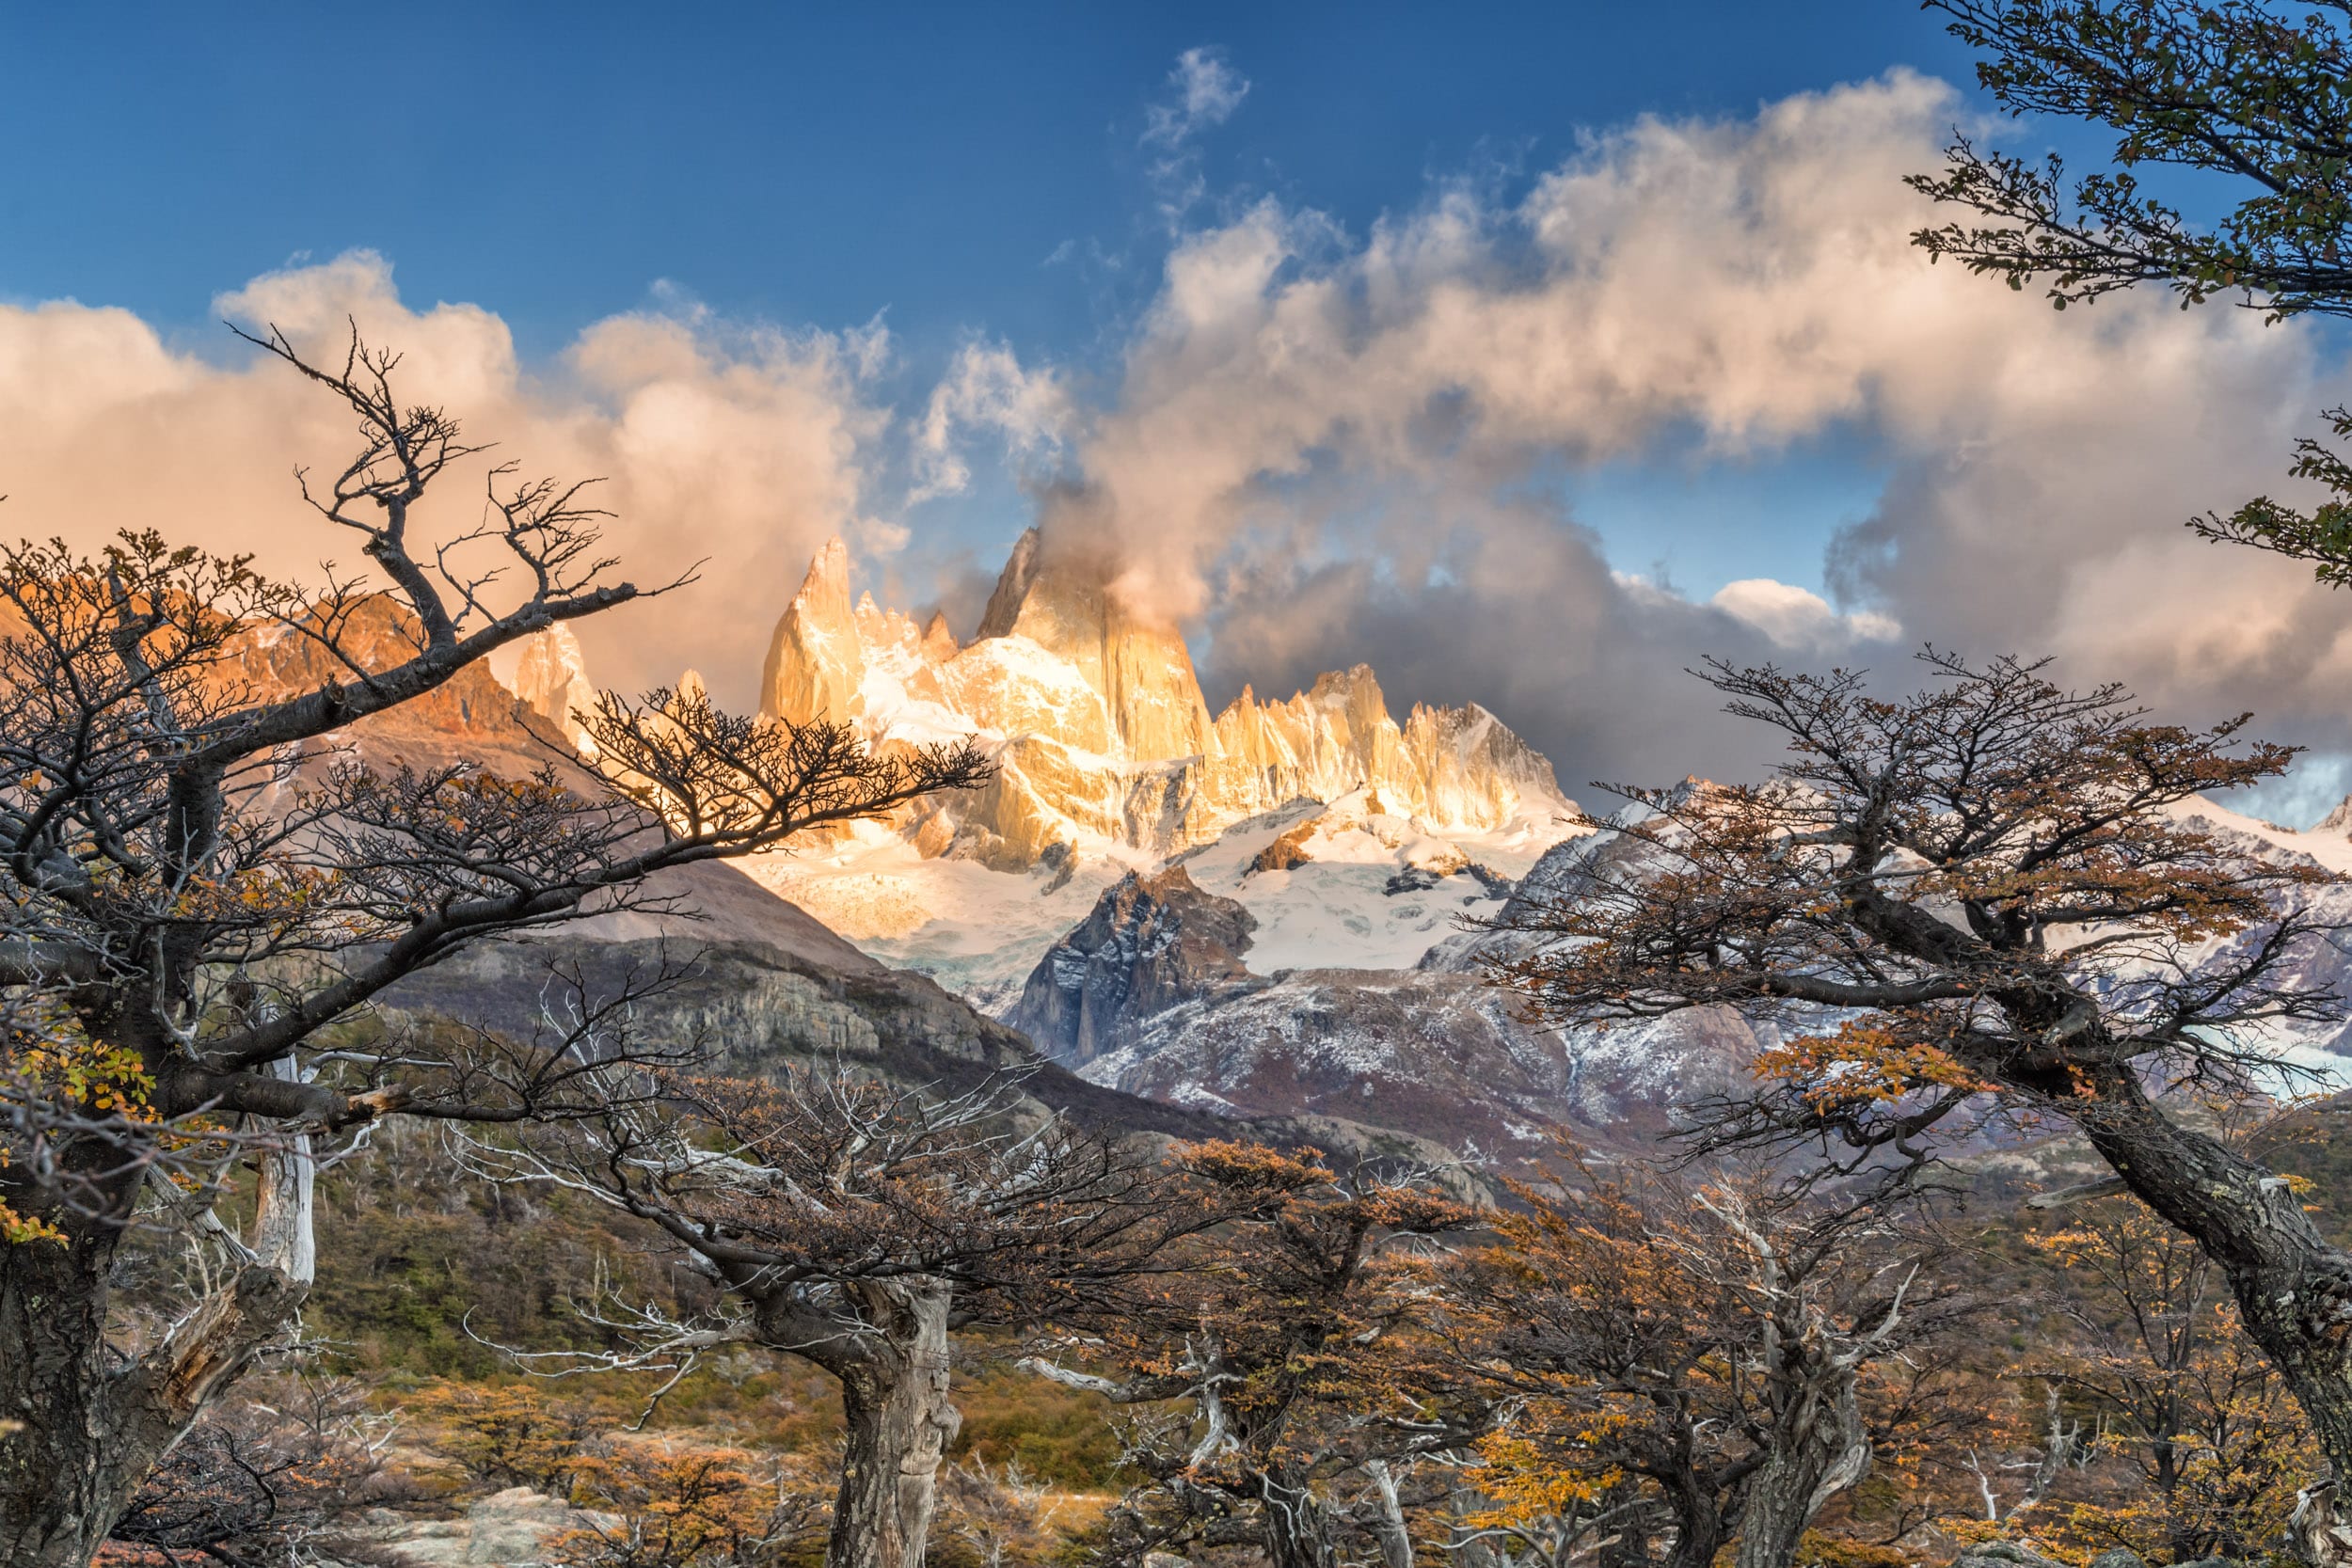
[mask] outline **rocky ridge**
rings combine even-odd
[[[596,709],[598,693],[587,677],[583,653],[569,626],[560,622],[524,641],[508,684],[518,700],[541,720],[559,730],[583,755],[593,758],[596,747],[581,719]]]
[[[1335,1114],[1506,1160],[1563,1126],[1602,1145],[1645,1137],[1695,1099],[1740,1083],[1744,1063],[1778,1036],[1724,1010],[1702,1010],[1646,1024],[1556,1031],[1532,1018],[1518,996],[1491,983],[1491,965],[1525,953],[1540,939],[1515,928],[1523,915],[1655,852],[1642,837],[1606,830],[1549,848],[1496,906],[1481,898],[1475,870],[1423,859],[1359,899],[1403,909],[1455,901],[1470,919],[1450,919],[1418,958],[1383,969],[1316,961],[1247,890],[1291,876],[1294,863],[1335,850],[1321,816],[1269,824],[1246,860],[1219,847],[1155,875],[1130,876],[1104,893],[1087,918],[1048,949],[1006,1017],[1048,1053],[1096,1083],[1229,1115]],[[2249,853],[2310,861],[2352,875],[2352,847],[2341,829],[2284,830],[2198,799],[2182,803],[2177,814]],[[2341,1085],[2352,1049],[2352,1024],[2317,1020],[2245,1033],[2285,1064]],[[2296,985],[2326,985],[2344,960],[2330,943],[2308,942],[2280,977]],[[2323,917],[2352,924],[2352,884],[2322,890]]]
[[[1215,840],[1230,825],[1303,799],[1327,801],[1364,789],[1433,832],[1486,832],[1570,811],[1546,761],[1485,708],[1415,706],[1400,725],[1368,666],[1324,674],[1310,690],[1267,703],[1248,690],[1212,718],[1181,632],[1128,608],[1104,568],[1084,561],[1056,561],[1034,530],[1023,536],[1003,571],[972,642],[961,645],[937,615],[926,626],[849,595],[849,555],[838,540],[821,549],[775,629],[761,683],[763,713],[800,724],[820,717],[858,723],[882,742],[981,735],[996,752],[997,780],[974,797],[942,801],[906,829],[926,854],[956,854],[1004,871],[1025,871],[1053,855],[1119,848],[1163,856]]]
[[[615,915],[587,932],[598,959],[640,958],[684,934],[705,947],[707,965],[669,1022],[745,1041],[756,1057],[858,1059],[890,1071],[956,1078],[1026,1055],[1020,1030],[1052,1061],[1050,1099],[1150,1121],[1130,1095],[1162,1102],[1179,1125],[1207,1114],[1359,1129],[1509,1157],[1567,1124],[1606,1138],[1644,1135],[1669,1118],[1674,1102],[1732,1075],[1759,1040],[1729,1017],[1560,1036],[1486,981],[1486,964],[1526,940],[1498,927],[1641,841],[1570,827],[1548,768],[1509,766],[1517,740],[1475,707],[1390,719],[1370,671],[1330,676],[1282,705],[1244,698],[1210,719],[1180,638],[1136,624],[1110,593],[1039,567],[1031,540],[1008,567],[974,642],[849,596],[847,551],[824,551],[780,623],[763,700],[796,723],[846,707],[882,744],[987,733],[1009,760],[1010,792],[963,800],[752,868],[765,888],[725,867],[700,867],[689,894],[704,916],[691,926]],[[360,726],[361,752],[423,763],[468,754],[505,768],[542,765],[570,734],[560,723],[594,693],[575,644],[547,633],[523,649],[505,688],[475,670],[430,698]],[[526,1024],[549,955],[512,947],[452,968],[407,1005],[484,1008]],[[2298,834],[2195,800],[2181,808],[2264,848],[2352,870],[2340,821]],[[238,650],[245,674],[260,682],[310,680],[317,654],[305,639],[278,630]],[[2338,1066],[2346,1043],[2332,1024],[2276,1042],[2305,1065]],[[818,920],[771,894],[806,881],[827,895]],[[921,965],[946,985],[883,964],[945,930]],[[404,651],[401,626],[360,616],[387,659]],[[1039,783],[1065,762],[1077,782],[1050,800]],[[1161,805],[1147,823],[1131,797],[1155,779]],[[1019,855],[1000,828],[1048,827]],[[1429,738],[1484,723],[1493,728],[1469,746]],[[1193,743],[1220,750],[1145,762],[1142,753]],[[1220,768],[1248,784],[1216,794]]]
[[[1519,876],[1577,827],[1547,763],[1483,707],[1415,707],[1398,723],[1370,668],[1333,673],[1282,702],[1244,694],[1212,716],[1181,634],[1132,610],[1099,567],[1051,558],[1034,531],[1012,552],[971,641],[851,594],[849,552],[836,541],[820,551],[775,627],[760,687],[763,713],[792,723],[849,721],[883,746],[982,736],[1001,766],[988,789],[751,868],[872,953],[922,967],[1028,1034],[1044,1054],[1092,1084],[1223,1117],[1335,1119],[1456,1147],[1523,1147],[1564,1120],[1613,1124],[1643,1116],[1681,1053],[1566,1042],[1533,1022],[1470,963],[1427,963],[1471,922],[1502,913]],[[526,667],[571,673],[554,651]]]

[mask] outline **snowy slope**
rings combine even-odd
[[[747,873],[884,962],[923,971],[993,1013],[1009,1009],[1030,970],[1057,939],[1086,917],[1104,891],[1128,873],[1181,863],[1202,889],[1240,902],[1259,922],[1248,966],[1266,976],[1287,969],[1409,970],[1470,922],[1500,912],[1510,881],[1525,874],[1546,849],[1575,831],[1556,818],[1526,818],[1493,832],[1440,835],[1419,830],[1410,820],[1368,811],[1362,791],[1329,805],[1309,802],[1236,824],[1207,845],[1163,859],[1105,840],[1024,871],[993,870],[976,859],[923,856],[902,833],[870,824],[838,844],[742,863]],[[1276,840],[1300,830],[1305,860],[1282,869],[1251,869]]]

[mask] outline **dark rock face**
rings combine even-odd
[[[1306,839],[1312,835],[1319,812],[1282,833],[1256,856],[1248,868],[1253,873],[1289,870],[1312,859],[1305,847]]]
[[[1184,1004],[1266,983],[1250,976],[1243,958],[1257,921],[1240,903],[1200,891],[1181,864],[1146,878],[1132,873],[1104,894],[1086,921],[1060,939],[1033,971],[1008,1022],[1027,1034],[1049,1056],[1070,1065],[1083,1064],[1133,1038],[1146,1022]]]
[[[1391,897],[1406,894],[1428,892],[1438,887],[1443,879],[1440,873],[1431,868],[1420,866],[1408,866],[1404,870],[1389,878],[1383,889],[1384,895]]]
[[[1246,966],[1254,919],[1240,903],[1201,891],[1181,865],[1122,879],[1039,962],[1008,1021],[1048,1055],[1099,1084],[1162,1101],[1244,1118],[1330,1118],[1503,1158],[1541,1151],[1554,1128],[1573,1124],[1587,1138],[1643,1137],[1665,1121],[1677,1097],[1720,1085],[1756,1045],[1745,1026],[1727,1015],[1568,1038],[1531,1017],[1521,997],[1488,983],[1479,960],[1499,933],[1467,933],[1439,944],[1416,970],[1303,969],[1259,976]],[[1565,857],[1549,867],[1557,879],[1578,875]]]

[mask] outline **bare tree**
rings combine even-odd
[[[725,1292],[718,1311],[681,1321],[642,1305],[604,1302],[591,1315],[631,1347],[612,1354],[536,1353],[520,1359],[549,1374],[626,1368],[668,1370],[674,1381],[717,1347],[746,1344],[805,1358],[840,1383],[847,1441],[826,1560],[834,1568],[917,1568],[933,1521],[938,1466],[961,1420],[951,1400],[952,1332],[972,1325],[1048,1323],[1118,1301],[1129,1282],[1160,1267],[1169,1243],[1217,1223],[1231,1205],[1204,1198],[1174,1165],[1088,1135],[1022,1101],[1016,1074],[946,1098],[838,1071],[790,1070],[763,1084],[649,1074],[661,1101],[622,1088],[610,1113],[513,1144],[475,1142],[469,1159],[488,1179],[555,1184],[651,1223]]]
[[[353,1528],[360,1510],[403,1497],[402,1483],[385,1473],[383,1452],[396,1431],[391,1418],[370,1411],[366,1391],[344,1380],[296,1377],[262,1381],[269,1401],[230,1401],[207,1411],[135,1494],[112,1531],[112,1546],[170,1564],[203,1561],[262,1565],[373,1560]]]
[[[1822,677],[1714,665],[1708,677],[1737,713],[1784,732],[1792,753],[1765,785],[1628,791],[1637,803],[1579,885],[1526,914],[1534,948],[1499,971],[1560,1022],[1604,1023],[1713,1006],[1736,1007],[1786,1032],[1759,1062],[1761,1091],[1709,1109],[1705,1134],[1716,1142],[1816,1148],[1845,1167],[1925,1156],[1937,1137],[1996,1116],[2072,1122],[2128,1190],[2205,1249],[2237,1300],[2243,1323],[2305,1406],[2337,1475],[2352,1474],[2352,1258],[2324,1238],[2288,1182],[2168,1108],[2161,1091],[2188,1085],[2223,1101],[2256,1099],[2278,1064],[2265,1031],[2341,1016],[2329,875],[2309,861],[2232,842],[2187,809],[2192,798],[2282,772],[2290,749],[2237,742],[2241,720],[2203,732],[2151,723],[2117,687],[2070,693],[2010,658],[1980,668],[1931,653],[1924,690],[1879,699],[1851,672]],[[2314,1493],[2312,1540],[2330,1539],[2325,1490]]]
[[[2007,1436],[2012,1441],[2001,1449],[1987,1442],[1970,1442],[1961,1451],[1962,1465],[1971,1478],[1983,1522],[2015,1531],[2026,1515],[2042,1506],[2069,1466],[2080,1467],[2091,1452],[2081,1421],[2066,1413],[2058,1384],[2046,1386],[2042,1418],[2029,1442],[2015,1441],[2027,1435],[2022,1432],[2003,1433],[1995,1423],[1986,1436]]]
[[[314,363],[276,331],[259,344],[344,404],[359,422],[360,450],[326,483],[302,477],[302,494],[330,528],[350,531],[385,587],[332,571],[315,594],[266,579],[249,564],[132,531],[93,557],[54,542],[0,548],[0,1557],[27,1565],[86,1562],[151,1466],[299,1307],[310,1276],[310,1177],[330,1146],[387,1114],[512,1120],[575,1111],[606,998],[536,1049],[419,1058],[333,1042],[332,1026],[393,985],[472,942],[617,910],[675,908],[644,887],[653,872],[778,846],[804,829],[872,815],[987,773],[970,747],[872,754],[841,724],[789,726],[729,718],[698,697],[645,708],[609,699],[588,722],[623,792],[551,758],[531,777],[501,778],[472,768],[369,767],[350,752],[372,720],[437,691],[519,638],[657,593],[612,580],[582,488],[492,469],[483,523],[448,540],[425,536],[415,509],[451,465],[479,452],[443,411],[398,401],[395,356],[368,348],[355,333],[340,363]],[[126,1361],[107,1344],[110,1264],[149,1190],[156,1218],[202,1227],[239,1265],[156,1343]],[[262,1164],[256,1213],[242,1236],[213,1212],[240,1154]]]

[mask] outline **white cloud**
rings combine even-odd
[[[521,367],[504,322],[475,305],[404,303],[382,257],[357,252],[259,277],[216,301],[219,313],[255,327],[273,321],[313,354],[341,356],[346,318],[403,356],[394,383],[404,401],[442,403],[496,451],[442,479],[419,525],[447,534],[475,521],[488,463],[513,459],[528,473],[608,479],[596,499],[618,515],[608,530],[624,576],[648,587],[707,557],[696,586],[580,626],[598,684],[628,688],[671,679],[689,662],[713,672],[729,701],[748,700],[772,620],[824,537],[853,527],[887,416],[861,389],[888,341],[878,326],[839,334],[735,327],[698,310],[618,316],[592,325],[545,375]],[[311,578],[324,558],[363,564],[357,537],[339,535],[301,505],[289,472],[294,465],[339,466],[352,451],[349,412],[273,361],[231,355],[226,363],[167,348],[152,328],[122,310],[58,302],[0,310],[0,487],[11,495],[0,521],[12,531],[97,545],[120,527],[151,525],[219,551],[251,551],[278,574]]]
[[[1116,396],[1072,449],[1081,488],[1056,502],[1048,526],[1120,555],[1128,593],[1213,628],[1210,672],[1228,686],[1262,676],[1242,654],[1292,670],[1381,653],[1350,631],[1351,617],[1427,649],[1420,695],[1457,700],[1518,687],[1534,705],[1503,715],[1552,746],[1592,746],[1592,767],[1696,766],[1659,754],[1639,709],[1607,698],[1623,721],[1605,734],[1588,721],[1636,655],[1679,666],[1708,651],[1788,653],[1900,634],[1982,654],[2055,652],[2070,679],[2124,678],[2165,710],[2194,718],[2253,705],[2290,733],[2352,737],[2352,604],[2318,592],[2292,565],[2197,542],[2175,520],[2280,486],[2290,440],[2326,399],[2313,337],[2223,309],[2184,313],[2153,293],[2067,312],[1928,261],[1908,240],[1930,212],[1902,177],[1933,166],[1963,102],[1947,85],[1900,71],[1873,81],[1785,99],[1741,120],[1644,120],[1590,141],[1511,203],[1464,183],[1349,236],[1322,214],[1270,199],[1182,237],[1125,358]],[[1691,430],[1709,454],[1755,456],[1850,427],[1863,432],[1892,475],[1878,510],[1842,532],[1828,568],[1848,618],[1748,584],[1713,608],[1624,589],[1586,544],[1517,575],[1502,552],[1579,530],[1568,516],[1528,520],[1530,477],[1638,453]],[[1598,640],[1543,612],[1544,594],[1614,630]],[[1554,659],[1566,672],[1536,692],[1519,664]],[[1470,626],[1515,626],[1517,641],[1468,635]]]
[[[1174,232],[1207,192],[1198,140],[1201,133],[1224,122],[1237,110],[1252,85],[1227,62],[1219,50],[1204,46],[1184,50],[1169,75],[1170,99],[1148,106],[1142,143],[1161,154],[1151,168],[1163,219]]]
[[[1168,78],[1173,98],[1148,107],[1144,143],[1173,152],[1202,130],[1223,123],[1238,109],[1252,86],[1214,47],[1202,46],[1184,50]]]
[[[947,373],[933,389],[915,436],[918,479],[905,504],[962,492],[972,477],[961,447],[961,434],[970,430],[993,431],[1001,436],[1008,453],[1022,459],[1058,449],[1073,414],[1068,391],[1052,369],[1025,370],[1009,345],[975,341],[961,347]]]
[[[966,487],[982,434],[1024,463],[1052,458],[1048,540],[1118,556],[1123,592],[1192,623],[1213,684],[1277,689],[1365,657],[1400,699],[1481,700],[1558,755],[1569,779],[1733,769],[1741,737],[1677,672],[1703,654],[1817,661],[1902,637],[1979,653],[2058,654],[2067,679],[2122,678],[2184,720],[2254,706],[2292,738],[2352,748],[2352,602],[2318,591],[2290,563],[2199,543],[2174,520],[2280,488],[2287,450],[2341,373],[2308,332],[2220,309],[2183,313],[2153,293],[2065,313],[1926,260],[1907,240],[1926,212],[1901,176],[1932,166],[1962,101],[1947,85],[1900,71],[1713,121],[1646,119],[1591,140],[1516,199],[1457,183],[1353,235],[1318,212],[1267,199],[1182,233],[1099,405],[996,341],[969,341],[914,417],[895,426],[876,389],[893,346],[879,319],[855,331],[790,333],[738,326],[677,298],[590,326],[555,368],[520,366],[503,322],[476,306],[403,303],[383,261],[362,253],[256,279],[222,308],[331,341],[346,311],[407,353],[415,394],[446,401],[532,471],[612,475],[617,545],[643,578],[705,554],[715,565],[695,592],[583,630],[600,684],[666,678],[688,661],[749,688],[770,624],[817,542],[844,531],[871,556],[903,545],[903,523],[874,515],[875,477],[903,439],[916,499]],[[95,539],[117,525],[152,523],[298,571],[331,550],[283,477],[294,461],[335,462],[349,422],[277,368],[179,354],[127,312],[60,303],[0,310],[0,481],[12,531]],[[1710,452],[1753,454],[1851,427],[1891,475],[1876,511],[1840,533],[1822,596],[1771,578],[1732,583],[1708,603],[1613,575],[1594,536],[1531,479],[1641,451],[1692,430]],[[1200,132],[1234,112],[1248,86],[1218,55],[1188,51],[1150,125],[1171,215],[1193,209]],[[467,482],[448,484],[442,522],[470,521]]]
[[[1821,596],[1804,588],[1766,578],[1740,579],[1726,584],[1708,599],[1709,606],[1757,630],[1781,649],[1809,653],[1823,653],[1841,649],[1860,641],[1892,641],[1903,635],[1899,622],[1873,610],[1842,616]]]
[[[877,517],[866,517],[858,520],[848,536],[854,558],[870,562],[876,559],[895,555],[906,548],[913,536],[908,526]]]

